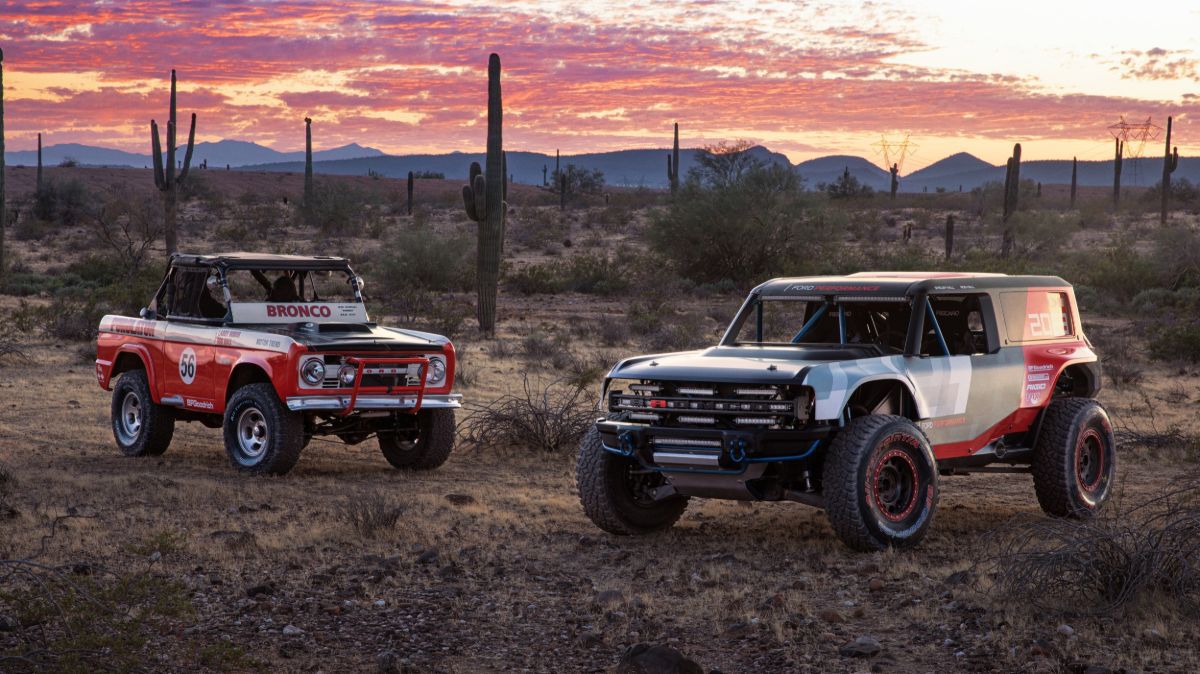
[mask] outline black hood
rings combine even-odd
[[[615,366],[608,376],[614,378],[672,381],[692,381],[773,384],[799,383],[812,365],[880,355],[872,349],[865,347],[832,345],[828,347],[799,346],[720,346],[694,351],[643,356],[628,359]]]
[[[382,327],[372,324],[348,324],[330,323],[316,324],[296,323],[292,324],[260,326],[258,330],[285,336],[316,351],[359,349],[363,350],[412,351],[439,351],[449,341],[443,336],[417,331]]]

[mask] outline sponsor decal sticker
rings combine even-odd
[[[214,406],[213,402],[187,398],[185,401],[185,406],[189,408],[208,410],[213,410]]]

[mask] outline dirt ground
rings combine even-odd
[[[47,543],[41,562],[164,576],[180,584],[192,609],[165,624],[142,650],[147,670],[361,671],[374,668],[382,652],[423,672],[610,671],[627,645],[664,642],[720,672],[983,671],[1080,671],[1076,663],[1140,671],[1196,671],[1198,625],[1151,612],[1133,621],[1071,621],[1072,636],[1058,633],[1063,619],[1001,606],[961,574],[981,558],[990,532],[1017,516],[1039,516],[1028,475],[984,475],[944,478],[940,507],[930,536],[918,549],[905,553],[855,554],[840,546],[819,510],[795,504],[744,504],[695,500],[673,531],[644,538],[617,538],[600,532],[581,514],[573,479],[573,456],[530,456],[521,451],[460,451],[440,470],[415,475],[390,469],[371,441],[355,446],[314,441],[292,474],[272,479],[242,477],[227,464],[218,431],[180,423],[170,450],[159,459],[126,459],[117,454],[108,425],[109,397],[69,345],[46,345],[26,367],[4,369],[0,457],[19,481],[13,503],[20,515],[0,522],[9,556],[37,550],[53,516],[76,513]],[[1157,494],[1196,468],[1193,464],[1124,446],[1120,468],[1121,498],[1136,500]],[[351,502],[382,499],[403,509],[397,526],[371,541],[358,535],[342,512]],[[470,398],[485,397],[521,366],[510,360],[487,361],[482,348],[467,352],[486,382],[463,391]],[[884,651],[870,660],[843,658],[838,647],[864,634],[878,639]],[[1124,392],[1109,390],[1103,397],[1118,417],[1140,413]],[[13,634],[0,633],[0,652],[14,648]],[[1193,372],[1187,375],[1189,401],[1198,396]],[[1148,396],[1165,395],[1166,386],[1144,385]],[[1168,381],[1171,373],[1155,372],[1149,381]]]

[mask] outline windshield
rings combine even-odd
[[[325,302],[342,303],[357,302],[351,281],[352,275],[347,271],[285,271],[231,270],[225,275],[233,302],[264,302],[279,303],[302,302]]]
[[[741,324],[735,332],[737,344],[853,344],[876,345],[888,351],[899,353],[903,351],[911,312],[910,302],[904,301],[851,301],[835,302],[782,299],[757,299],[739,318]]]

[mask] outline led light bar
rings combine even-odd
[[[683,446],[708,447],[713,447],[717,448],[721,447],[721,441],[709,439],[677,438],[662,437],[655,437],[651,439],[652,444],[660,445]]]
[[[773,388],[740,388],[735,390],[738,395],[777,395],[777,390]]]
[[[704,416],[680,416],[676,419],[681,423],[700,424],[713,424],[717,421],[714,417]]]
[[[793,406],[789,403],[772,403],[767,406],[772,411],[776,411],[789,412],[793,411]]]
[[[633,391],[656,393],[661,391],[662,387],[658,385],[646,384],[631,384],[628,388]]]
[[[656,414],[646,413],[631,413],[629,416],[630,419],[638,420],[651,421],[657,421],[660,419],[660,415]]]
[[[680,387],[678,390],[679,393],[685,395],[701,395],[710,396],[715,395],[715,390],[711,388],[687,387]]]
[[[616,407],[620,408],[631,409],[641,408],[646,407],[640,398],[618,397],[616,400]]]
[[[734,422],[740,425],[773,425],[777,422],[774,417],[735,417]]]

